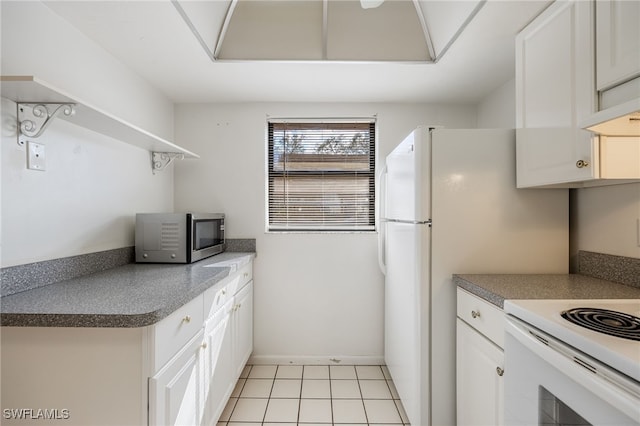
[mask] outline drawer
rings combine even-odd
[[[253,276],[252,268],[253,262],[249,262],[249,263],[245,265],[238,271],[239,273],[239,284],[237,288],[236,287],[236,292],[243,288],[246,284],[252,280]]]
[[[213,287],[204,292],[204,316],[205,320],[209,318],[217,312],[220,308],[252,279],[252,261],[238,270],[232,272],[229,276]]]
[[[204,322],[203,313],[203,296],[200,295],[183,306],[156,324],[153,328],[153,334],[155,361],[155,372],[159,369],[187,343],[194,336],[201,330]]]
[[[212,317],[225,303],[225,302],[233,297],[233,293],[229,289],[229,285],[233,279],[232,277],[227,277],[220,283],[205,291],[203,295],[204,299],[204,319],[206,320]]]
[[[227,287],[231,295],[234,295],[249,282],[252,278],[252,262],[249,263],[240,268],[235,272],[234,272],[229,276],[232,278]]]
[[[457,316],[497,345],[502,349],[504,346],[504,335],[505,315],[503,311],[492,304],[470,293],[463,289],[457,288]]]

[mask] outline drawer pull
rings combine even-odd
[[[471,313],[472,318],[479,318],[481,316],[479,311],[472,310]]]
[[[504,369],[500,367],[496,367],[496,372],[498,376],[502,377],[504,373]]]
[[[208,348],[207,347],[207,343],[205,342],[204,342],[201,344],[201,348],[204,349]]]
[[[188,315],[187,315],[183,318],[183,322],[188,323],[191,321],[191,317]]]
[[[221,295],[226,295],[226,289],[222,289],[221,293],[223,294]]]
[[[244,278],[247,278],[249,275],[246,271],[243,275]]]

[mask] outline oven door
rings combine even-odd
[[[505,425],[612,425],[627,426],[640,425],[640,384],[620,374],[572,348],[509,315],[506,323],[505,345]]]

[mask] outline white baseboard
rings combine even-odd
[[[249,359],[248,364],[257,365],[346,365],[384,365],[384,356],[295,356],[273,355],[252,355]]]

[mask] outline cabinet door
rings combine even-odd
[[[640,2],[636,1],[610,0],[597,0],[596,8],[597,88],[599,90],[605,90],[640,75]]]
[[[176,425],[192,426],[200,424],[202,413],[202,370],[203,332],[201,331],[191,340],[154,376],[149,381],[149,404],[150,424],[157,425]]]
[[[517,187],[542,186],[589,180],[598,177],[598,165],[595,157],[597,146],[595,137],[590,132],[580,129],[578,123],[595,111],[595,98],[593,46],[593,3],[586,1],[558,1],[552,5],[521,32],[516,39],[516,123],[517,153]]]
[[[239,377],[243,369],[253,350],[253,281],[250,281],[236,296],[236,301],[234,311],[233,323],[235,344],[234,345],[234,354],[235,378]]]
[[[208,322],[204,329],[209,329],[208,340],[212,343],[207,345],[208,353],[205,360],[208,382],[206,386],[208,392],[205,401],[205,425],[215,425],[225,406],[235,384],[233,353],[232,311],[235,301],[231,299],[222,307],[221,316],[215,315],[220,320],[216,323]]]
[[[457,325],[457,424],[461,426],[479,425],[503,425],[504,396],[503,383],[504,354],[501,349],[458,318]]]

